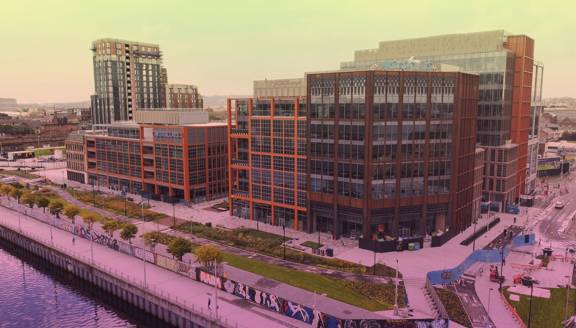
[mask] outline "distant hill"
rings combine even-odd
[[[568,97],[557,97],[555,98],[547,98],[543,100],[543,102],[546,107],[559,107],[576,108],[576,98]]]
[[[204,108],[212,108],[217,109],[226,107],[226,102],[228,98],[240,98],[253,97],[250,95],[216,95],[212,96],[203,96],[204,102]]]
[[[86,108],[90,107],[90,101],[81,101],[77,102],[72,102],[50,103],[38,103],[18,104],[18,107],[23,108],[36,108],[40,107],[45,108],[54,108],[58,109],[75,108]]]

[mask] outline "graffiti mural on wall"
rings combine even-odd
[[[91,231],[84,227],[79,227],[79,235],[83,238],[88,240],[92,239],[92,241],[101,245],[106,246],[115,250],[118,250],[118,242],[116,239],[104,234],[97,233],[96,231]]]
[[[155,263],[154,255],[155,254],[151,252],[141,248],[134,247],[134,256],[138,258],[146,261],[151,263]]]
[[[226,292],[260,305],[270,310],[287,316],[306,323],[315,328],[407,328],[448,328],[448,320],[442,319],[432,320],[389,320],[367,319],[340,319],[328,314],[318,311],[306,306],[280,298],[273,294],[259,290],[245,284],[221,277],[220,278],[197,267],[196,272],[196,279],[201,282],[215,287]]]

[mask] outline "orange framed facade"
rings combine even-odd
[[[305,137],[306,105],[304,97],[278,97],[276,98],[259,98],[229,99],[227,105],[229,145],[229,190],[230,214],[247,219],[302,230],[307,227],[306,194],[306,141]]]

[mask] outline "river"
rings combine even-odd
[[[100,327],[104,328],[121,327],[167,327],[160,322],[131,306],[97,290],[88,284],[79,280],[71,275],[48,266],[39,259],[0,241],[0,328],[42,328],[46,327],[71,328],[85,328]]]

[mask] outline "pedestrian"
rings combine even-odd
[[[75,235],[74,237],[73,235],[72,240],[73,245],[75,245]]]
[[[514,223],[516,223],[516,217],[514,217],[513,220]]]
[[[209,296],[208,301],[208,308],[211,312],[212,309],[211,308],[211,299]]]

